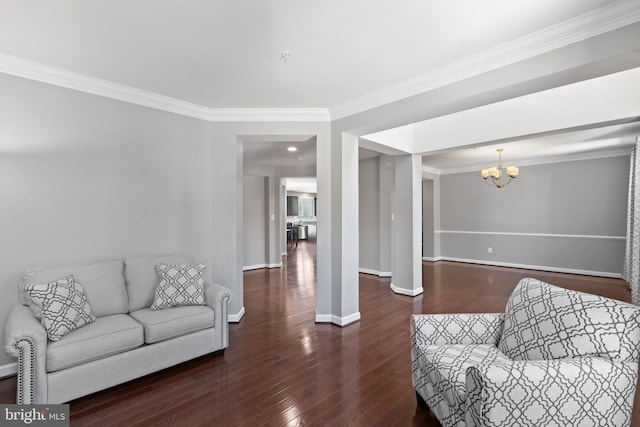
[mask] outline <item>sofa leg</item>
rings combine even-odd
[[[416,391],[415,393],[417,402],[419,407],[422,409],[429,410],[430,414],[431,412],[431,411],[428,405],[419,393]]]

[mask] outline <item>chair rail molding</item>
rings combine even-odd
[[[463,234],[486,235],[495,235],[514,236],[531,237],[554,238],[569,238],[584,239],[607,240],[625,240],[626,236],[593,235],[565,234],[532,233],[516,232],[505,232],[483,231],[452,230],[435,230],[434,234]]]

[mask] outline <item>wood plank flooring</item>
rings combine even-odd
[[[417,406],[411,384],[409,345],[409,317],[411,313],[458,312],[502,312],[508,297],[520,278],[533,277],[562,286],[628,301],[630,296],[627,284],[622,280],[445,262],[423,264],[424,295],[414,298],[393,294],[389,288],[390,280],[368,275],[360,275],[360,299],[361,321],[343,328],[314,322],[316,276],[315,241],[301,241],[296,249],[289,247],[284,268],[255,270],[244,273],[246,315],[241,322],[230,326],[230,346],[223,355],[210,355],[71,402],[71,426],[147,426],[151,425],[214,426],[439,426],[438,422]],[[0,380],[0,403],[15,402],[15,377]]]

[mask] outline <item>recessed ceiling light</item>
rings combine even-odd
[[[290,146],[286,149],[290,152],[295,152],[297,151],[297,147],[293,146]]]

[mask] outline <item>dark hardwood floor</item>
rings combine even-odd
[[[368,275],[360,275],[360,299],[361,321],[343,328],[314,322],[316,270],[314,241],[301,241],[296,249],[289,248],[283,269],[255,270],[244,273],[246,315],[241,322],[230,326],[230,346],[223,355],[206,356],[140,379],[71,402],[71,426],[130,426],[167,425],[190,426],[280,426],[284,425],[335,426],[439,426],[438,422],[416,404],[411,384],[409,345],[409,317],[411,313],[460,312],[502,312],[508,297],[520,278],[533,277],[562,286],[628,301],[630,296],[627,284],[622,280],[447,262],[423,263],[424,295],[414,298],[393,294],[389,288],[390,280]],[[15,377],[0,380],[0,403],[15,403]]]

